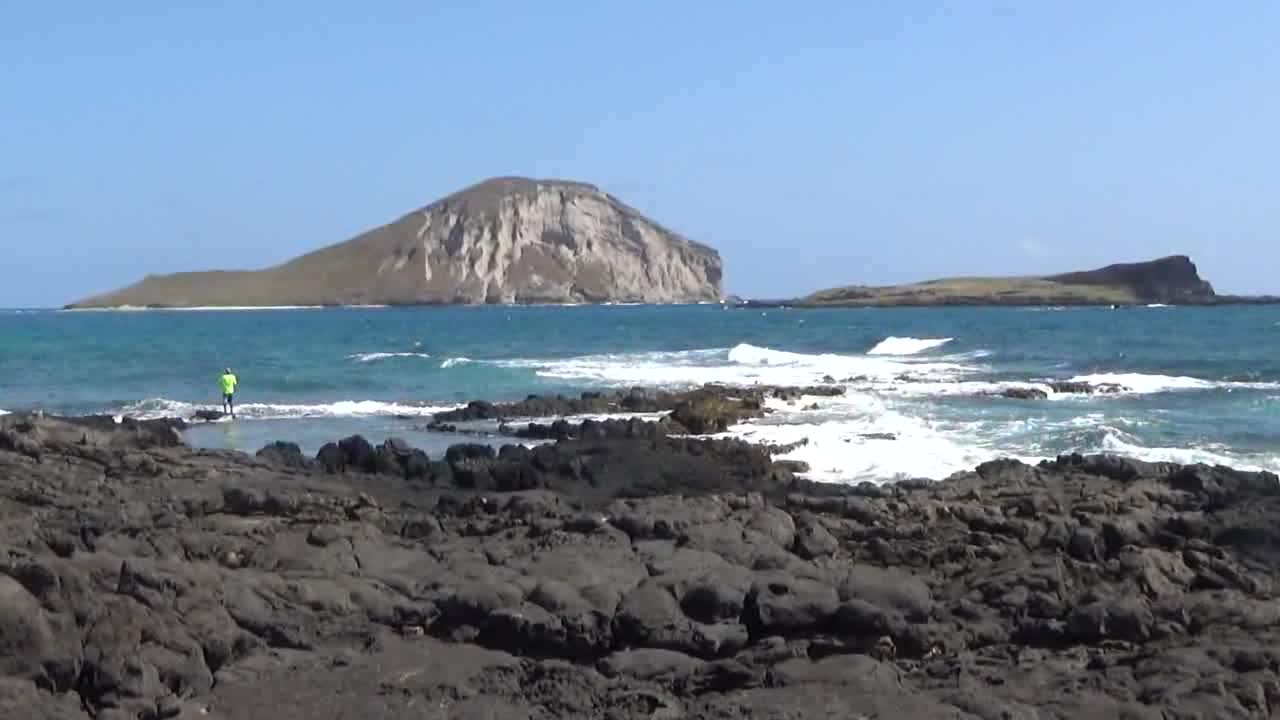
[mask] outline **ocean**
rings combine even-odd
[[[1013,308],[749,309],[704,306],[450,307],[147,311],[0,310],[0,409],[64,414],[109,413],[136,417],[183,416],[220,405],[216,378],[227,365],[239,375],[239,421],[194,426],[187,434],[192,445],[252,451],[273,440],[291,440],[313,453],[322,443],[360,432],[376,442],[393,434],[435,453],[462,438],[425,431],[431,413],[475,399],[510,400],[533,394],[630,387],[686,387],[709,382],[794,385],[834,380],[848,387],[845,397],[807,399],[730,430],[730,434],[761,442],[806,443],[784,457],[807,462],[813,479],[840,482],[918,477],[941,478],[993,458],[1013,457],[1031,461],[1067,452],[1112,452],[1151,460],[1229,464],[1241,468],[1280,471],[1280,307]],[[1115,394],[1048,393],[1047,399],[1018,400],[993,395],[1009,388],[1038,387],[1053,379],[1123,387]]]

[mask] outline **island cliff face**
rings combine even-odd
[[[657,303],[716,301],[721,297],[722,262],[718,252],[667,230],[594,186],[578,182],[499,178],[479,183],[357,237],[265,270],[193,272],[149,277],[131,287],[72,303],[72,308],[132,306],[166,307],[477,303],[567,303],[632,302]]]
[[[796,304],[806,306],[919,306],[942,305],[1097,305],[1120,304],[1213,304],[1242,301],[1247,299],[1218,296],[1211,285],[1199,276],[1196,266],[1187,256],[1175,255],[1146,262],[1117,264],[1094,270],[1041,277],[982,277],[942,279],[904,285],[879,287],[853,286],[820,291],[800,300]]]
[[[1044,278],[1049,281],[1066,285],[1101,287],[1127,289],[1139,301],[1170,304],[1181,303],[1201,303],[1216,297],[1213,287],[1199,276],[1196,266],[1187,256],[1177,255],[1146,262],[1111,265],[1097,270],[1063,274]]]

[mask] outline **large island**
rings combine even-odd
[[[275,267],[259,270],[215,270],[148,277],[130,287],[74,302],[69,308],[279,306],[519,303],[594,303],[613,302],[684,303],[718,301],[721,296],[722,259],[715,250],[666,229],[595,186],[578,182],[507,177],[490,179],[439,200],[352,239],[307,254]]]

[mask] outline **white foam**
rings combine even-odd
[[[731,349],[704,349],[684,351],[582,356],[564,359],[496,361],[500,366],[532,368],[541,377],[590,382],[613,386],[687,387],[710,383],[742,385],[805,385],[849,378],[888,380],[902,376],[948,378],[975,371],[974,367],[954,362],[922,362],[863,356],[797,353],[740,343]]]
[[[1031,382],[1007,381],[964,381],[936,382],[925,381],[919,382],[892,383],[870,386],[878,391],[901,397],[943,397],[1000,395],[1008,390],[1040,390],[1052,399],[1059,396],[1046,384]]]
[[[803,445],[776,457],[805,462],[810,469],[803,475],[817,481],[847,483],[866,481],[883,482],[907,478],[943,478],[999,456],[996,450],[985,447],[958,433],[949,432],[935,424],[888,407],[876,397],[862,394],[840,398],[812,398],[821,409],[769,420],[744,424],[731,428],[729,434],[754,442],[782,445],[806,441]]]
[[[919,338],[890,336],[883,340],[868,351],[868,355],[893,355],[897,356],[914,355],[943,345],[952,341],[954,338]]]
[[[236,404],[237,418],[256,419],[286,419],[340,417],[411,416],[416,417],[427,417],[439,412],[455,409],[460,406],[423,406],[371,400],[352,401],[348,400],[330,403],[314,404],[288,404],[254,403]],[[217,404],[198,404],[155,397],[123,408],[123,415],[140,419],[167,417],[191,418],[197,410],[222,410],[222,406]]]
[[[440,366],[442,369],[446,369],[461,365],[468,364],[473,362],[470,358],[464,357],[455,357],[453,358],[449,358],[443,361]]]
[[[10,411],[5,410],[1,408],[0,409],[0,416],[11,414]]]
[[[1241,471],[1261,471],[1280,472],[1280,455],[1241,455],[1224,452],[1225,448],[1219,445],[1185,448],[1143,446],[1132,437],[1108,427],[1100,452],[1112,453],[1150,462],[1166,462],[1182,464],[1194,464],[1225,465]]]
[[[1184,376],[1171,376],[1156,374],[1132,373],[1100,373],[1074,377],[1071,382],[1084,382],[1093,385],[1118,385],[1135,394],[1151,394],[1164,392],[1219,389],[1234,390],[1267,390],[1280,388],[1280,383],[1272,382],[1213,381]]]
[[[1007,457],[1033,464],[1064,452],[1111,453],[1153,462],[1222,464],[1244,470],[1280,472],[1280,455],[1234,453],[1221,444],[1192,447],[1148,447],[1122,427],[1131,429],[1151,424],[1150,420],[1110,416],[1103,412],[1093,412],[1061,420],[1032,417],[1003,420],[939,421],[915,416],[908,407],[869,393],[853,393],[838,397],[804,397],[792,402],[771,400],[766,404],[775,414],[730,428],[730,435],[753,441],[778,445],[807,440],[806,444],[777,457],[805,462],[810,468],[804,475],[813,480],[844,483],[864,481],[881,482],[904,478],[942,479],[990,460]],[[1080,437],[1080,445],[1064,449],[1041,445],[1040,439],[1062,438],[1064,433]]]
[[[347,356],[348,359],[352,359],[364,363],[393,358],[430,358],[431,356],[426,353],[404,352],[369,352],[367,353],[357,353]]]
[[[1071,382],[1083,382],[1094,386],[1110,384],[1119,385],[1134,393],[1145,394],[1182,390],[1201,390],[1214,388],[1216,383],[1186,376],[1170,376],[1155,374],[1131,373],[1099,373],[1072,377]]]
[[[779,368],[798,371],[793,374],[813,382],[826,375],[840,379],[849,377],[877,380],[895,379],[907,375],[918,378],[954,378],[978,371],[977,367],[958,362],[939,360],[934,362],[876,357],[830,354],[806,354],[775,350],[747,344],[739,344],[729,351],[728,358],[731,364],[756,368]]]
[[[978,349],[961,353],[954,353],[941,356],[939,359],[950,361],[971,360],[989,357],[993,355],[992,351],[984,349]]]
[[[87,307],[65,308],[58,310],[58,312],[71,313],[88,313],[111,312],[141,312],[153,310],[144,306],[120,305],[119,306],[99,307]]]

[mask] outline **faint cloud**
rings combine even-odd
[[[1021,250],[1027,257],[1039,259],[1051,257],[1054,253],[1052,247],[1039,238],[1031,237],[1025,237],[1019,241],[1018,245]]]

